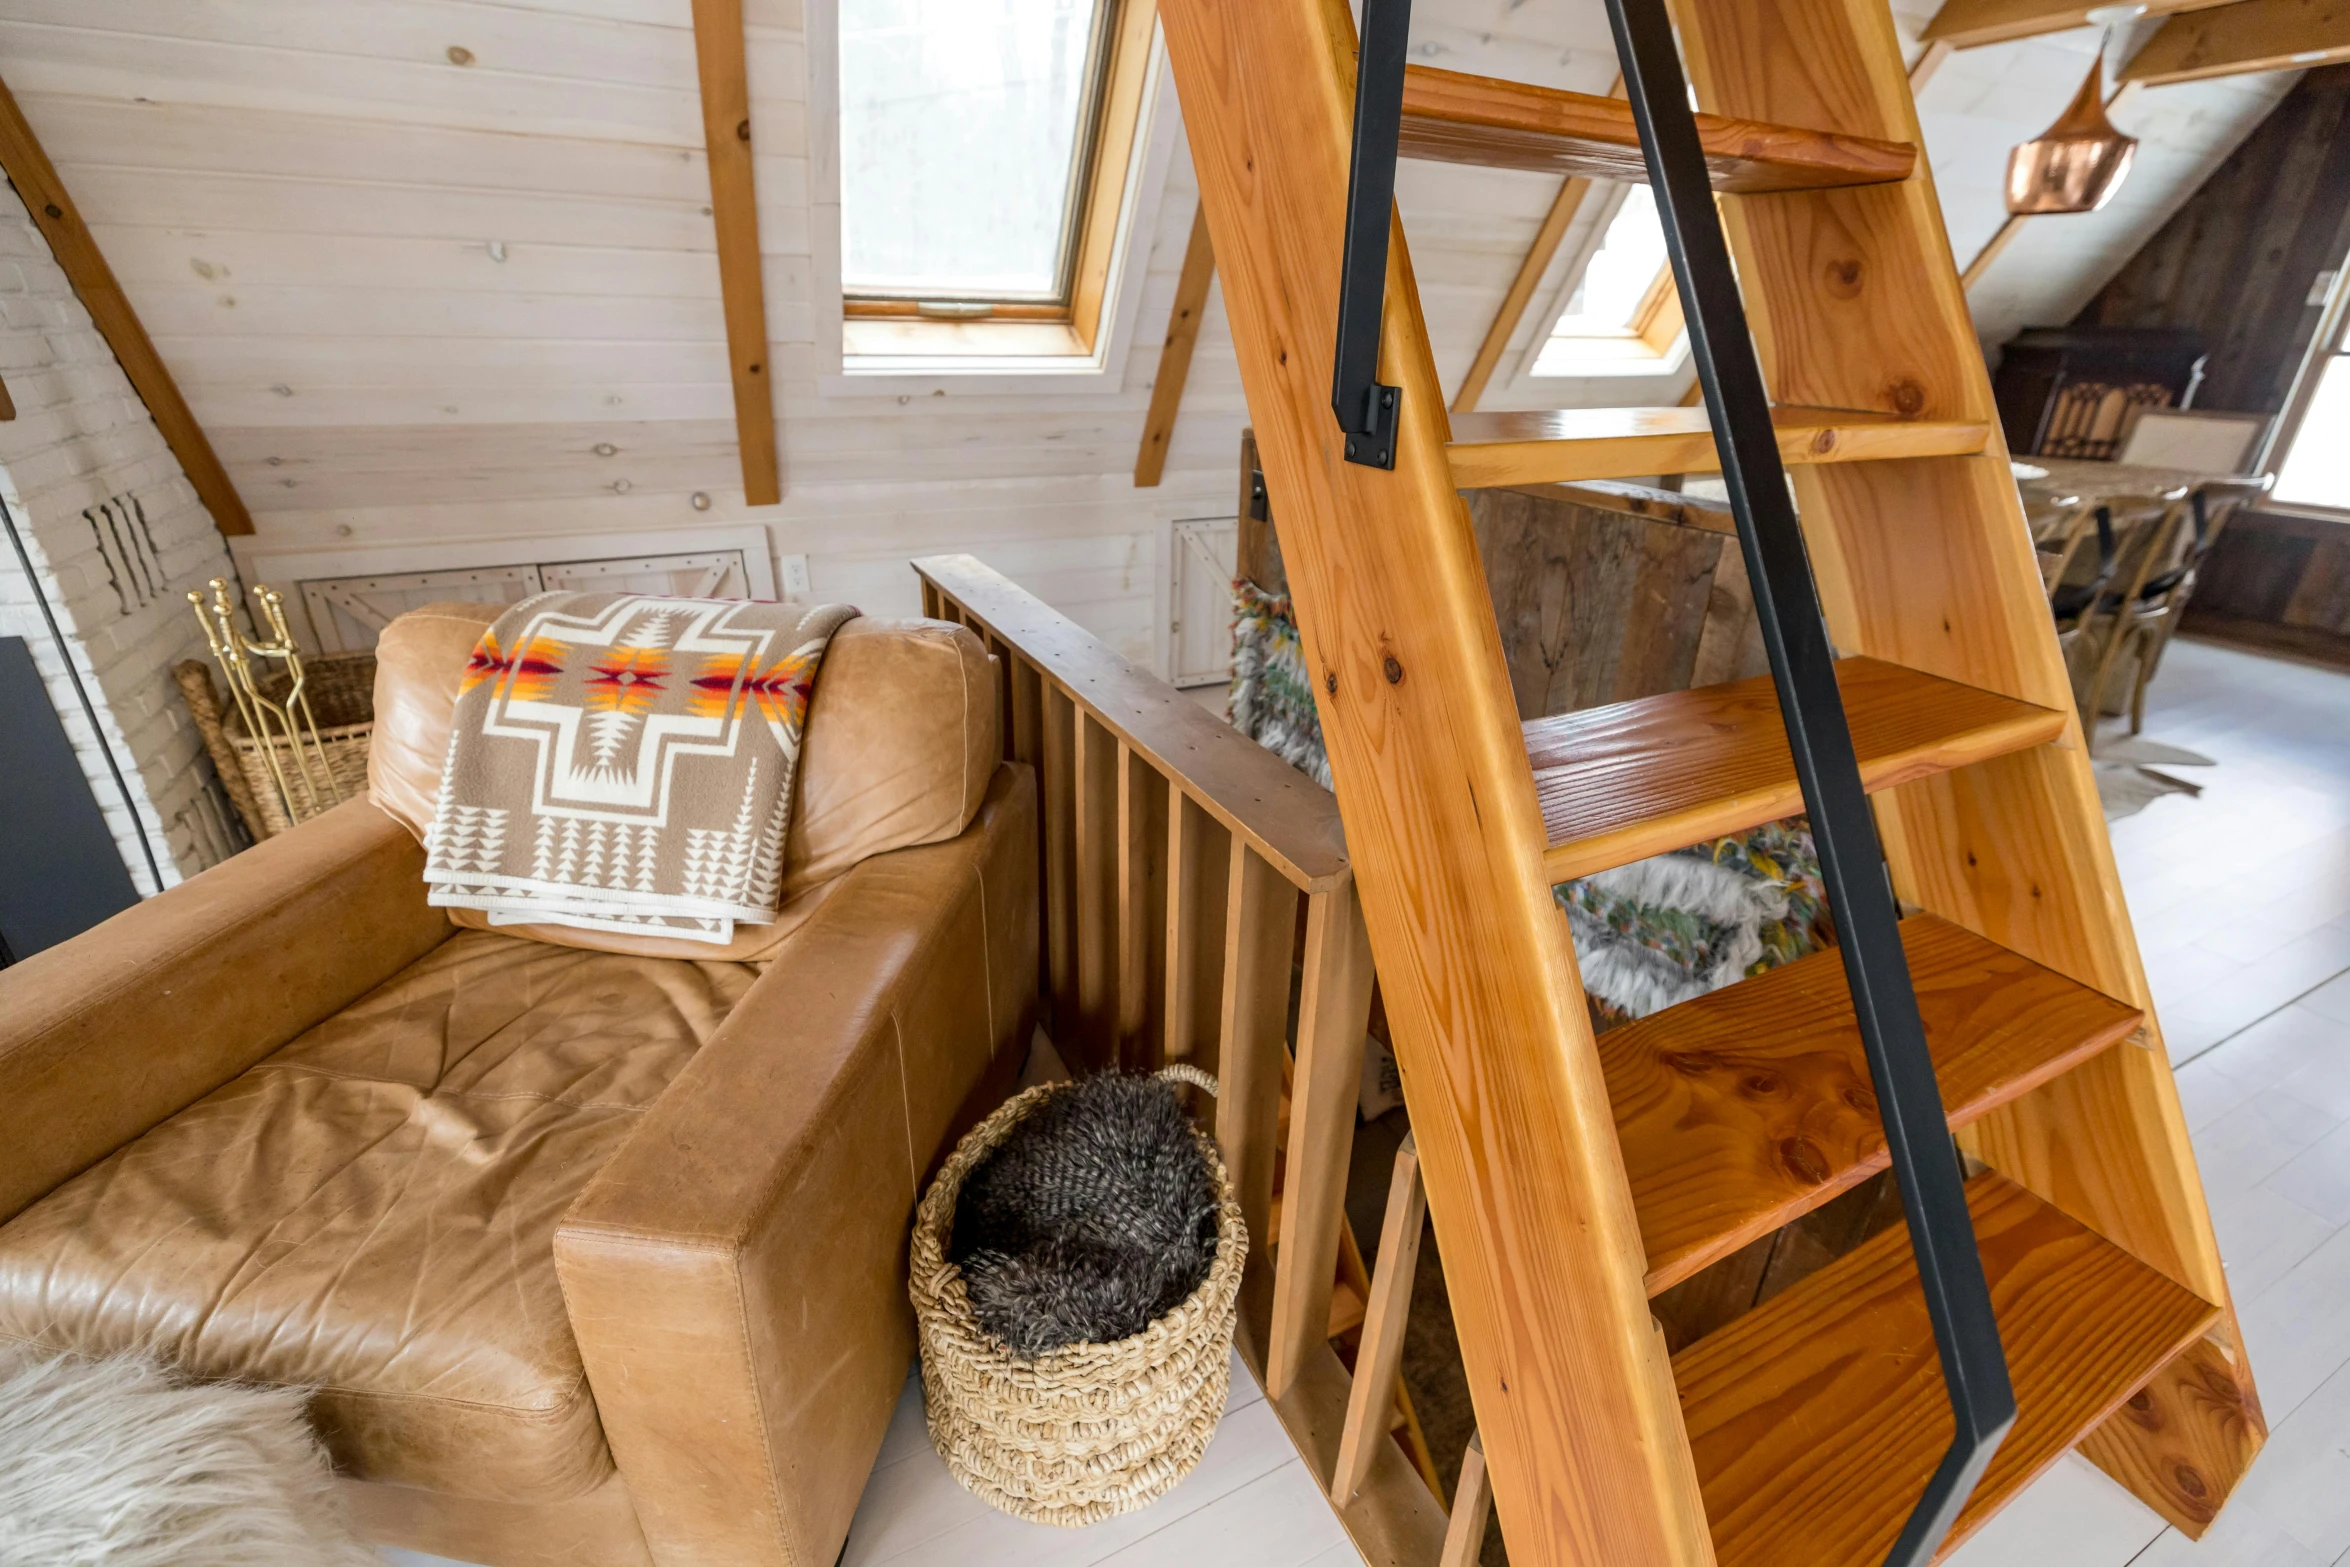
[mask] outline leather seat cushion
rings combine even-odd
[[[970,629],[942,621],[863,616],[842,625],[827,649],[810,704],[786,847],[779,919],[769,926],[742,925],[728,947],[542,925],[499,927],[535,939],[594,949],[693,959],[766,961],[818,905],[824,888],[863,859],[892,850],[945,841],[961,833],[976,813],[1001,758],[996,679],[989,654]],[[422,840],[433,818],[455,700],[472,648],[505,606],[445,602],[399,615],[380,635],[369,773],[370,798]],[[455,910],[458,925],[486,929],[486,915]]]
[[[317,1387],[313,1416],[340,1466],[359,1477],[511,1501],[550,1501],[588,1493],[613,1470],[557,1281],[552,1249],[555,1227],[576,1196],[757,977],[747,966],[600,954],[490,933],[462,932],[339,1014],[37,1202],[0,1230],[0,1337],[88,1355],[145,1351],[201,1377]]]

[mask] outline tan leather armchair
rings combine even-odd
[[[89,1354],[142,1350],[203,1376],[302,1385],[371,1538],[483,1564],[829,1565],[838,1553],[914,1348],[903,1282],[907,1227],[920,1187],[953,1138],[1008,1091],[1031,1031],[1037,966],[1037,829],[1033,777],[1000,759],[993,673],[970,632],[934,622],[855,621],[834,641],[811,708],[780,921],[724,949],[572,932],[463,929],[424,902],[419,844],[463,659],[492,609],[438,605],[398,620],[383,639],[371,798],[352,802],[0,974],[0,1339]]]

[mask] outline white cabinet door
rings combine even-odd
[[[541,590],[539,570],[533,563],[502,566],[306,580],[300,583],[299,599],[309,618],[312,649],[322,653],[372,650],[382,629],[402,612],[435,602],[513,603]]]
[[[622,557],[540,564],[538,571],[545,588],[551,590],[642,593],[660,596],[706,598],[742,598],[750,596],[745,560],[741,550],[722,550],[690,554]]]
[[[669,555],[643,555],[306,580],[300,583],[300,600],[309,617],[312,648],[323,653],[373,649],[380,631],[401,612],[434,602],[512,603],[543,590],[630,592],[679,597],[740,598],[751,596],[749,567],[742,549],[726,549]]]
[[[1173,556],[1170,599],[1171,682],[1179,687],[1224,683],[1230,680],[1232,603],[1231,586],[1236,571],[1237,525],[1235,518],[1180,520],[1173,524]]]

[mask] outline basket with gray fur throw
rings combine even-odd
[[[990,1505],[1022,1519],[1070,1528],[1139,1508],[1173,1488],[1200,1460],[1225,1408],[1238,1293],[1249,1239],[1217,1146],[1182,1115],[1172,1084],[1185,1081],[1214,1093],[1213,1077],[1176,1065],[1152,1078],[1100,1078],[1037,1086],[1013,1098],[963,1138],[920,1203],[912,1237],[910,1272],[930,1433],[954,1478]],[[1104,1322],[1140,1327],[1105,1341],[1090,1341]]]

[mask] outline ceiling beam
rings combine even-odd
[[[1152,394],[1134,475],[1136,487],[1154,487],[1160,483],[1215,269],[1213,249],[1203,207],[1196,209]]]
[[[222,534],[250,536],[255,530],[246,507],[188,406],[10,91],[0,82],[0,164],[48,244],[52,254]]]
[[[779,503],[780,487],[757,218],[741,0],[691,0],[722,298],[745,500],[752,507]]]
[[[1947,0],[1921,36],[1928,43],[1944,42],[1962,49],[2087,27],[2094,0]],[[2166,15],[2228,4],[2232,0],[2148,0],[2147,15]]]
[[[2324,64],[2350,59],[2350,0],[2242,0],[2236,4],[2167,20],[2122,71],[2121,80],[2151,86],[2239,74]]]

